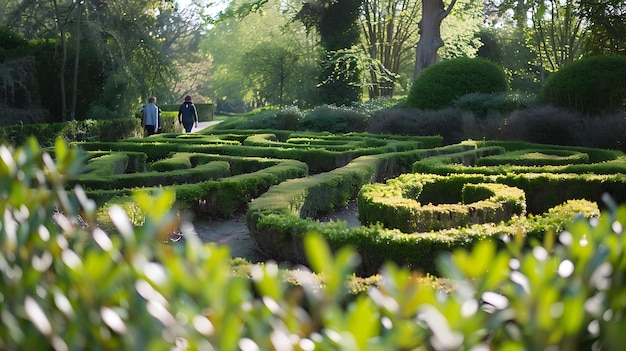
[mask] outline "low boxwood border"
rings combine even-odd
[[[492,174],[490,175],[513,173],[561,173],[582,174],[586,173],[601,174],[611,174],[624,173],[626,169],[626,155],[620,151],[612,150],[603,150],[574,147],[562,147],[558,149],[554,146],[517,142],[472,142],[463,144],[469,149],[458,153],[418,160],[412,167],[412,173],[429,173],[442,175],[459,173],[472,174]],[[498,164],[483,166],[478,165],[490,161],[483,161],[491,158],[486,156],[491,155],[495,158],[505,153],[527,153],[526,149],[520,149],[524,146],[528,146],[530,150],[540,151],[544,150],[560,150],[567,153],[580,153],[588,156],[588,163],[553,165],[524,165]]]
[[[406,174],[388,181],[384,184],[378,183],[363,186],[358,196],[359,219],[363,225],[380,223],[386,228],[394,228],[406,233],[411,233],[452,228],[474,224],[492,222],[497,223],[508,220],[514,215],[524,215],[526,206],[524,192],[517,188],[495,183],[464,183],[454,182],[454,186],[459,186],[463,189],[453,189],[450,193],[462,193],[455,203],[433,203],[425,196],[421,196],[422,192],[429,193],[439,193],[446,190],[427,190],[445,177],[433,175],[426,175]]]
[[[110,186],[104,190],[96,187],[85,192],[89,197],[102,204],[120,197],[128,197],[139,188],[149,191],[167,187],[174,190],[178,204],[193,211],[196,216],[201,216],[223,218],[230,218],[236,213],[244,211],[251,200],[259,196],[273,185],[280,183],[290,178],[306,177],[308,173],[308,167],[300,161],[251,158],[251,162],[256,164],[256,169],[247,173],[232,175],[233,169],[244,170],[244,165],[231,166],[229,172],[227,159],[233,159],[233,157],[221,157],[222,161],[209,161],[193,169],[197,172],[196,176],[203,179],[190,179],[190,170],[182,170],[166,172],[166,178],[187,179],[190,183],[182,182],[175,184],[170,182],[167,186],[161,184],[150,186],[140,182],[146,179],[152,179],[161,172],[138,173],[135,178],[129,178],[134,175],[120,175],[119,182],[128,184],[128,179],[132,179],[139,184],[134,187],[127,186],[120,188]],[[90,187],[98,183],[107,179],[90,178],[73,179],[74,183],[85,183],[90,180]],[[196,157],[219,158],[219,155],[196,155]],[[208,170],[216,168],[222,171],[222,176]],[[234,158],[241,162],[245,162],[245,158]]]
[[[322,191],[332,191],[332,183],[327,183],[327,179],[316,176],[293,182],[286,182],[273,188],[251,204],[246,215],[246,223],[259,248],[269,256],[288,261],[303,262],[301,237],[309,231],[321,232],[331,243],[334,248],[350,245],[356,247],[362,257],[361,272],[365,274],[374,272],[385,259],[430,272],[434,271],[432,251],[440,252],[442,247],[446,250],[469,245],[478,240],[498,234],[522,234],[528,237],[540,237],[553,228],[559,229],[578,212],[582,211],[587,216],[597,215],[597,204],[604,193],[608,193],[618,198],[626,198],[626,178],[622,175],[550,174],[528,174],[487,175],[477,174],[460,175],[456,177],[445,177],[450,181],[466,181],[469,176],[479,182],[495,182],[522,189],[530,200],[528,207],[530,214],[519,222],[504,225],[490,224],[476,225],[457,232],[453,229],[425,235],[406,234],[378,226],[347,228],[345,223],[321,224],[313,219],[321,212],[340,204],[328,204],[316,207],[304,205],[324,203],[313,199]],[[342,176],[345,182],[349,173],[358,170],[366,173],[372,182],[395,177],[393,170],[397,171],[398,163],[414,162],[432,156],[440,156],[445,153],[424,151],[406,158],[407,153],[393,153],[359,158],[349,164],[350,169],[343,167],[328,173],[348,172]],[[446,150],[450,152],[467,152],[471,145],[456,145]],[[415,246],[428,238],[429,245],[416,248]],[[439,192],[446,196],[461,196]],[[398,252],[410,252],[401,256]],[[550,213],[560,213],[560,217]]]
[[[478,166],[496,166],[500,165],[525,166],[558,166],[578,164],[586,164],[589,160],[589,156],[585,153],[572,150],[554,149],[525,149],[508,152],[500,155],[494,155],[480,158],[474,163]]]
[[[303,238],[308,233],[320,233],[334,250],[347,246],[353,247],[360,255],[361,260],[357,272],[361,276],[369,276],[378,272],[385,262],[393,262],[399,265],[427,273],[439,274],[436,268],[436,258],[444,252],[450,252],[460,248],[469,248],[479,241],[489,239],[525,240],[529,242],[543,241],[546,234],[558,233],[577,216],[593,217],[600,214],[596,203],[585,200],[570,200],[563,204],[556,206],[540,216],[516,217],[505,223],[496,223],[478,224],[463,228],[456,228],[433,232],[407,234],[395,229],[387,229],[379,225],[347,228],[345,222],[321,223],[310,218],[304,219],[288,211],[262,214],[256,217],[251,232],[261,250],[270,257],[295,263],[308,264],[304,253]]]

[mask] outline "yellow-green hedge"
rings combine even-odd
[[[406,174],[388,181],[384,184],[377,183],[363,186],[358,196],[359,219],[363,225],[367,225],[380,223],[386,228],[394,228],[406,233],[423,232],[453,228],[473,224],[490,222],[495,223],[508,220],[514,215],[524,215],[526,206],[524,192],[519,189],[501,184],[490,183],[454,183],[455,187],[460,185],[462,196],[451,203],[432,202],[426,197],[421,195],[422,191],[432,186],[444,177],[433,175],[426,175]],[[457,188],[451,193],[459,193]],[[440,188],[437,192],[446,191]]]

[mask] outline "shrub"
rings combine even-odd
[[[502,165],[525,166],[531,167],[538,166],[563,166],[577,164],[588,163],[589,159],[588,155],[584,153],[571,150],[557,149],[525,149],[523,150],[518,150],[496,155],[479,158],[474,165],[479,166],[498,166]]]
[[[20,145],[26,142],[30,137],[34,136],[42,146],[50,146],[54,144],[54,141],[58,135],[62,133],[67,124],[68,123],[40,123],[36,124],[14,125],[0,128],[0,139],[4,143],[9,143],[15,145]]]
[[[450,192],[462,195],[450,203],[439,203],[430,200],[438,200],[438,193],[450,185],[442,186],[434,183],[440,182],[442,178],[434,179],[428,176],[416,177],[413,173],[389,180],[384,184],[367,184],[362,187],[358,195],[359,220],[365,225],[380,223],[386,228],[394,228],[408,234],[419,232],[426,232],[467,226],[471,224],[492,222],[497,223],[510,220],[513,215],[522,215],[525,211],[525,195],[522,190],[501,184],[487,183],[480,184],[464,183],[452,184],[454,189]],[[422,191],[426,193],[431,192],[430,196],[422,196]],[[438,190],[428,190],[434,187]]]
[[[626,101],[626,57],[620,56],[598,56],[578,60],[564,66],[558,71],[550,75],[542,91],[543,100],[547,103],[564,108],[590,115],[606,112],[612,112],[624,108]]]
[[[513,93],[502,92],[500,93],[472,93],[464,95],[452,101],[452,106],[467,110],[472,111],[476,117],[485,118],[489,112],[496,112],[505,115],[507,115],[516,110],[523,109],[533,106],[534,102],[531,97]]]
[[[413,135],[420,136],[431,136],[438,135],[442,136],[444,140],[444,144],[450,144],[457,143],[471,136],[475,118],[469,113],[456,108],[449,108],[436,111],[430,110],[423,110],[411,108],[392,108],[388,109],[382,109],[374,112],[369,122],[369,132],[379,134]]]
[[[112,119],[119,118],[117,112],[113,111],[102,105],[96,104],[91,104],[87,116],[89,119],[98,120],[108,120]]]
[[[237,126],[237,128],[244,129],[280,129],[281,122],[278,114],[279,110],[262,110],[257,113],[252,115],[245,120]]]
[[[581,127],[582,116],[576,114],[570,111],[549,106],[541,107],[515,111],[507,121],[503,128],[504,139],[515,140],[522,140],[535,143],[561,145],[585,145],[584,132]]]
[[[74,121],[65,123],[61,135],[65,140],[72,141],[116,141],[128,137],[135,137],[143,135],[140,120],[135,118],[119,118],[108,120],[95,120],[89,119],[82,121]],[[57,135],[51,136],[56,137]]]
[[[356,102],[351,105],[351,108],[356,111],[368,115],[370,115],[376,111],[385,108],[392,108],[397,106],[400,102],[397,98],[385,97],[377,97],[369,100],[360,102]]]
[[[280,110],[274,109],[267,109],[255,112],[244,118],[234,119],[228,126],[224,125],[217,129],[227,129],[231,128],[246,129],[269,129],[292,130],[297,130],[299,121],[302,119],[303,114],[297,107],[291,106]]]
[[[439,109],[449,106],[453,100],[470,93],[489,93],[504,92],[509,88],[504,71],[496,64],[481,58],[457,58],[439,62],[424,69],[411,87],[407,100],[407,106],[425,109]]]
[[[273,107],[256,110],[241,116],[233,117],[212,127],[213,130],[235,129],[271,129],[290,130],[331,131],[340,133],[353,131],[360,132],[366,131],[368,124],[367,118],[377,111],[386,108],[390,108],[398,104],[397,100],[389,98],[381,98],[360,102],[356,102],[349,106],[337,107],[333,105],[320,106],[307,113],[300,110],[294,105],[277,110]]]
[[[626,143],[623,136],[626,135],[626,111],[622,111],[614,114],[602,115],[602,118],[594,118],[588,117],[582,119],[582,128],[585,132],[585,146],[598,148],[611,149],[626,151]]]
[[[315,108],[307,113],[300,123],[300,129],[303,130],[318,132],[344,133],[349,132],[365,132],[368,128],[368,115],[358,112],[353,109],[345,107],[338,107],[331,105],[325,105]]]

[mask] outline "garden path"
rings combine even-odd
[[[250,235],[247,227],[245,224],[245,214],[238,214],[233,219],[217,220],[204,220],[198,219],[193,221],[194,228],[201,240],[206,243],[213,243],[217,245],[229,245],[232,258],[241,257],[253,263],[263,262],[267,259],[262,253],[257,250],[256,243]],[[346,222],[348,227],[359,226],[360,223],[357,217],[358,213],[357,205],[355,201],[351,201],[345,208],[339,209],[328,215],[319,219],[322,222],[341,220]]]

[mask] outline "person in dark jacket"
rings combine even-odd
[[[198,117],[196,108],[192,101],[191,96],[186,96],[184,103],[180,105],[178,115],[178,119],[179,123],[183,125],[187,133],[191,132],[191,131],[194,126],[197,127],[198,123]]]

